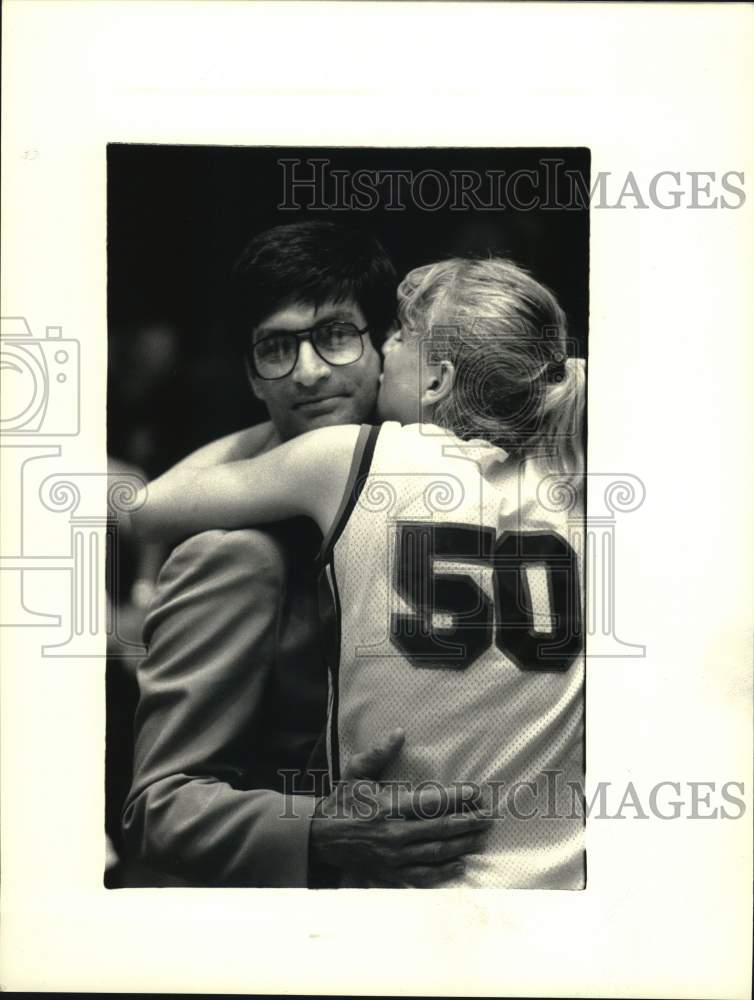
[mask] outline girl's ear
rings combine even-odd
[[[425,389],[422,396],[422,406],[432,408],[452,393],[455,376],[455,366],[450,360],[443,360],[436,367],[432,378]]]

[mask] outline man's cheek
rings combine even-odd
[[[371,411],[374,407],[377,401],[379,386],[378,381],[370,379],[361,386],[356,398],[361,409],[367,412]]]
[[[376,395],[379,387],[379,380],[381,372],[381,365],[375,360],[363,374],[362,380],[363,390],[366,394],[372,394]]]

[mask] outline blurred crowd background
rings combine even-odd
[[[322,218],[370,230],[383,244],[401,276],[415,266],[457,255],[498,254],[512,258],[553,290],[568,315],[570,335],[585,357],[588,313],[589,215],[587,207],[461,211],[449,207],[427,212],[407,199],[405,210],[339,211],[277,209],[284,198],[282,158],[328,158],[330,170],[410,171],[542,171],[541,159],[562,159],[561,177],[569,170],[581,175],[589,191],[589,152],[584,149],[390,149],[201,147],[115,144],[108,147],[108,394],[107,427],[110,470],[155,477],[198,446],[267,417],[250,390],[241,358],[236,357],[222,316],[229,271],[246,243],[262,229],[306,218]],[[110,566],[110,597],[120,624],[110,641],[107,674],[106,822],[109,852],[105,883],[110,886],[159,884],[155,876],[123,861],[119,829],[120,807],[130,785],[133,713],[138,699],[132,641],[137,643],[164,552],[141,546],[121,523],[116,567]],[[567,204],[572,195],[567,186],[551,192],[551,201]]]

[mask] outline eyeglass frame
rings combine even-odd
[[[285,330],[272,330],[258,340],[250,344],[247,355],[250,367],[254,376],[266,381],[277,381],[292,374],[296,367],[300,356],[300,346],[302,340],[308,340],[318,357],[327,364],[336,367],[344,367],[354,364],[362,358],[364,353],[364,343],[363,338],[369,331],[369,325],[360,330],[355,324],[348,320],[325,319],[310,327],[299,331]],[[360,347],[360,354],[350,362],[332,362],[323,356],[311,336],[317,331],[335,323],[352,326],[359,337]],[[296,355],[292,366],[289,371],[282,375],[274,376],[264,376],[258,370],[254,356],[254,349],[265,340],[280,335],[292,336],[296,338]]]

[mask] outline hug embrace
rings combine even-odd
[[[252,240],[233,269],[228,312],[253,392],[266,404],[271,420],[204,447],[148,485],[133,523],[142,536],[175,546],[161,573],[145,632],[149,653],[140,667],[133,784],[123,812],[124,840],[134,857],[191,885],[472,887],[578,889],[585,887],[584,817],[573,806],[573,788],[584,786],[584,651],[583,520],[585,363],[570,352],[565,314],[552,293],[513,261],[499,257],[447,259],[416,268],[400,280],[374,237],[325,222],[302,222],[269,230]],[[514,808],[501,817],[484,808],[487,788],[515,789]],[[325,782],[292,795],[284,774],[325,770]],[[359,808],[358,788],[366,783],[373,793],[370,809]]]

